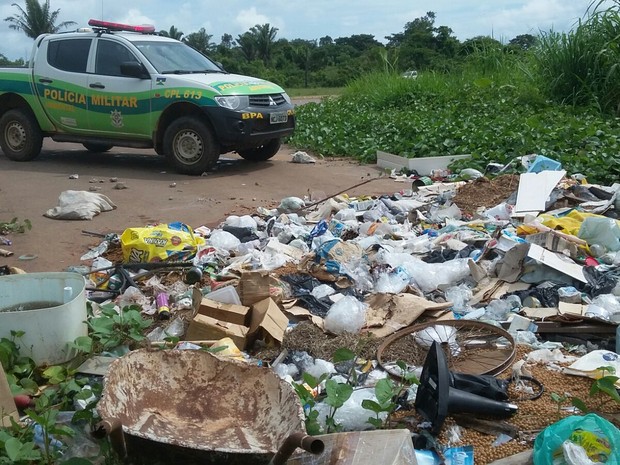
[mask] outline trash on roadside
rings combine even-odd
[[[84,191],[78,191],[68,190],[61,193],[58,200],[58,206],[51,208],[44,213],[44,216],[54,219],[81,220],[90,220],[99,213],[113,210],[117,208],[115,204],[105,195]]]

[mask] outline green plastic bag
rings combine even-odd
[[[533,461],[535,465],[558,465],[567,463],[563,460],[562,446],[563,442],[568,440],[584,447],[591,461],[612,465],[620,464],[620,430],[607,420],[595,414],[588,414],[584,416],[573,416],[567,417],[549,426],[538,435],[534,444]]]

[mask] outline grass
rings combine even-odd
[[[320,87],[316,88],[293,88],[285,89],[290,97],[298,97],[321,96],[336,96],[341,94],[344,88],[331,88]]]

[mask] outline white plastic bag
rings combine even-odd
[[[217,249],[222,249],[228,251],[235,250],[241,243],[241,241],[231,233],[221,230],[214,230],[208,240],[208,244],[209,244]]]
[[[337,334],[341,334],[346,332],[353,333],[358,333],[365,324],[366,310],[366,305],[352,296],[346,296],[331,306],[324,320],[324,326],[327,331]]]
[[[54,219],[81,220],[91,220],[93,217],[101,212],[109,211],[118,207],[106,196],[102,194],[85,191],[80,191],[68,190],[61,193],[58,200],[58,206],[47,210],[44,216]]]

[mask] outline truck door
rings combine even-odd
[[[121,71],[121,63],[139,63],[138,59],[126,45],[117,41],[103,38],[96,39],[94,73],[90,74],[88,80],[89,125],[91,133],[109,137],[143,136],[148,140],[152,135],[152,127],[150,102],[151,78],[146,76],[141,78],[124,75]]]
[[[88,130],[88,113],[87,90],[88,75],[86,73],[90,49],[93,42],[92,38],[74,38],[56,39],[42,42],[34,67],[34,82],[37,93],[49,118],[60,131],[78,134]]]

